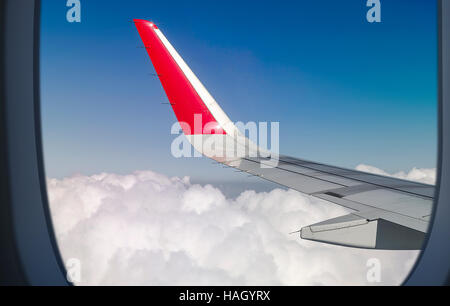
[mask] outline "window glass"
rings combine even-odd
[[[41,19],[41,99],[45,167],[50,206],[60,251],[65,262],[79,264],[81,274],[73,280],[76,285],[125,284],[165,285],[305,285],[322,284],[393,285],[403,283],[420,251],[387,251],[359,249],[303,240],[296,231],[303,227],[350,213],[348,209],[223,166],[205,157],[176,157],[172,145],[180,135],[171,133],[177,119],[132,19],[142,19],[154,22],[233,122],[279,124],[279,130],[269,132],[269,136],[278,136],[279,153],[316,162],[430,184],[435,183],[437,138],[437,11],[435,1],[385,1],[378,7],[379,1],[110,1],[53,1],[43,0]]]

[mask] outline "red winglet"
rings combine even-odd
[[[157,34],[158,27],[152,22],[138,19],[133,19],[135,24],[146,49],[176,116],[181,125],[183,131],[186,135],[201,134],[225,134],[225,131],[220,126],[186,76]],[[209,128],[204,129],[207,124]],[[216,127],[211,130],[211,126]],[[198,121],[201,117],[201,123]],[[195,120],[197,124],[194,125]]]

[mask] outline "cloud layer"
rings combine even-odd
[[[198,185],[190,183],[189,178],[171,178],[149,171],[140,171],[127,175],[119,175],[106,173],[90,176],[79,175],[62,179],[48,179],[48,190],[51,209],[59,246],[65,261],[76,257],[82,264],[81,285],[109,284],[140,285],[301,285],[324,284],[334,285],[357,284],[367,284],[367,260],[374,257],[380,260],[382,271],[381,284],[398,284],[403,281],[413,264],[418,253],[414,251],[379,251],[363,250],[334,246],[301,240],[298,235],[288,234],[307,225],[348,213],[343,208],[290,190],[276,189],[268,193],[249,190],[232,199],[226,198],[220,190],[209,185]],[[412,170],[405,177],[419,176]],[[374,170],[361,164],[360,170]],[[425,171],[427,179],[432,176]]]
[[[436,181],[436,168],[431,169],[423,168],[414,168],[408,172],[401,171],[393,174],[390,174],[378,168],[363,164],[361,164],[356,167],[356,170],[387,176],[390,176],[402,179],[420,182],[422,183],[434,185]]]

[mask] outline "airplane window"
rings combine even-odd
[[[418,257],[431,214],[436,173],[437,137],[437,9],[435,1],[272,1],[119,1],[43,1],[41,16],[41,108],[45,167],[50,209],[60,251],[75,285],[397,285],[404,281]]]

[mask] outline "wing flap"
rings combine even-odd
[[[301,229],[300,234],[302,239],[316,241],[331,244],[361,248],[376,249],[403,250],[411,250],[420,249],[424,241],[425,233],[381,219],[369,220],[354,214],[348,215],[339,217],[305,227]]]

